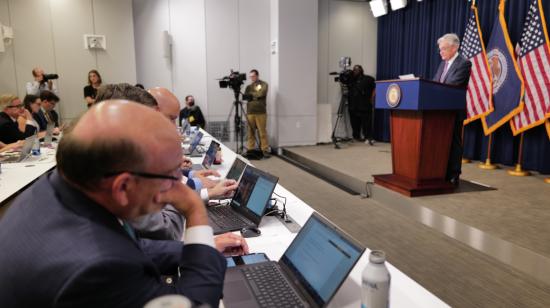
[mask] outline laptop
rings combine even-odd
[[[238,182],[240,179],[244,171],[247,166],[247,163],[238,156],[237,156],[234,161],[230,169],[226,175],[225,178],[234,180]]]
[[[223,291],[224,295],[223,301],[226,308],[237,307],[241,308],[254,307],[326,307],[348,275],[366,248],[320,215],[314,212],[297,235],[278,262],[272,261],[228,268],[226,272]]]
[[[34,136],[27,137],[25,140],[20,152],[18,154],[12,155],[6,156],[8,155],[3,155],[0,159],[0,163],[16,163],[21,162],[28,157],[31,151],[33,146],[36,139],[36,135],[32,135]]]
[[[198,152],[197,147],[199,144],[203,136],[203,133],[199,131],[195,136],[191,142],[189,147],[188,150],[185,151],[184,155],[186,155],[192,157],[200,157],[203,155],[202,154]]]
[[[227,232],[236,231],[246,227],[258,227],[265,211],[272,194],[278,181],[278,178],[251,166],[247,166],[244,171],[234,195],[229,204],[221,205],[208,208],[209,224],[213,229],[215,235]]]
[[[212,140],[202,162],[202,164],[193,164],[192,166],[192,170],[198,170],[209,169],[215,160],[216,158],[216,154],[219,150],[220,149],[220,145],[217,141],[213,140]]]

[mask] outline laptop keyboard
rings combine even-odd
[[[306,307],[299,297],[295,290],[291,288],[281,272],[273,263],[263,263],[242,269],[244,275],[249,283],[258,302],[261,307]]]
[[[209,218],[217,225],[222,229],[235,227],[240,226],[245,227],[253,224],[252,222],[238,215],[232,210],[230,206],[218,206],[216,207],[209,208]]]

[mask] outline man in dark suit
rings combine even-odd
[[[469,81],[471,65],[470,61],[466,59],[458,53],[460,42],[458,36],[453,33],[448,33],[437,40],[442,60],[434,77],[433,80],[442,83],[460,86],[467,87]],[[447,170],[446,179],[452,183],[455,187],[459,185],[459,177],[461,173],[461,162],[463,151],[462,139],[461,135],[463,123],[466,116],[464,109],[456,112],[455,123],[452,139],[451,148]]]
[[[0,240],[2,244],[0,280],[0,307],[140,307],[153,298],[167,294],[183,294],[196,303],[205,303],[217,308],[222,292],[226,261],[214,247],[212,230],[209,226],[206,210],[197,194],[181,182],[180,166],[182,155],[179,136],[171,123],[159,113],[150,108],[127,101],[106,101],[91,108],[65,133],[57,149],[57,169],[41,178],[17,198],[0,222]],[[138,237],[126,221],[158,211],[168,203],[172,204],[186,219],[185,242],[145,240]],[[169,280],[164,275],[173,275]]]
[[[2,95],[0,98],[0,141],[6,144],[10,144],[26,138],[33,135],[37,130],[31,125],[27,124],[27,118],[32,119],[29,112],[25,112],[24,105],[18,97],[14,95]]]
[[[42,101],[40,110],[36,113],[33,116],[36,122],[38,123],[40,131],[44,131],[47,129],[47,125],[50,123],[54,124],[55,129],[59,127],[59,116],[54,109],[56,105],[60,100],[58,96],[52,92],[46,90],[41,92],[40,97]],[[53,133],[59,133],[58,129]]]

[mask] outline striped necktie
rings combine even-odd
[[[445,79],[448,69],[449,63],[448,61],[445,61],[445,64],[444,69],[442,73],[439,81],[440,81],[442,84]]]

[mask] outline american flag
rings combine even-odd
[[[467,92],[467,119],[463,122],[466,124],[479,118],[492,111],[492,81],[484,45],[483,44],[482,34],[478,25],[477,7],[472,6],[469,19],[461,46],[461,54],[468,59],[472,64]]]
[[[521,71],[525,81],[525,93],[524,100],[525,104],[522,111],[512,118],[511,124],[514,135],[516,135],[545,122],[546,114],[550,109],[550,51],[548,43],[548,36],[546,32],[544,17],[540,0],[532,0],[528,12],[520,41],[519,56],[519,63]]]

